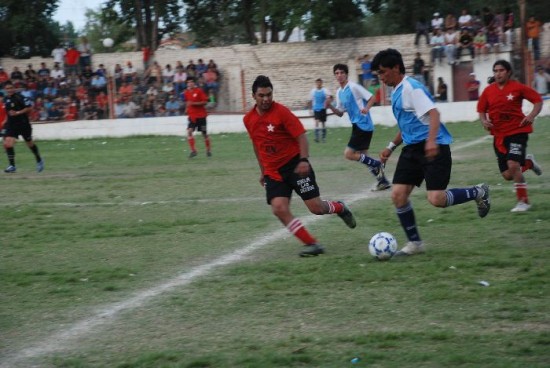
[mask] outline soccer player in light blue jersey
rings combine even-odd
[[[391,186],[384,173],[384,166],[381,161],[368,156],[368,151],[373,134],[374,129],[374,125],[369,112],[375,101],[374,96],[362,86],[348,80],[348,66],[344,64],[336,64],[333,68],[333,72],[337,81],[340,86],[336,94],[336,106],[327,106],[340,118],[346,111],[352,124],[352,133],[344,153],[345,158],[352,161],[358,161],[367,166],[369,170],[376,178],[378,182],[374,190],[384,190],[390,188]]]
[[[393,178],[392,199],[398,217],[408,239],[407,244],[396,254],[401,255],[411,255],[425,252],[424,245],[419,234],[412,205],[409,198],[415,186],[420,186],[425,179],[426,183],[427,197],[430,204],[437,207],[447,207],[471,201],[476,201],[479,217],[485,217],[490,210],[489,187],[483,183],[472,187],[447,189],[450,180],[452,161],[450,147],[452,136],[440,119],[440,115],[432,97],[423,84],[412,78],[405,76],[405,68],[401,54],[396,49],[388,49],[378,53],[373,60],[373,70],[378,73],[379,79],[388,86],[394,87],[391,97],[393,114],[397,120],[399,130],[396,136],[380,154],[381,161],[385,163],[393,152],[401,143],[405,144],[399,157]]]

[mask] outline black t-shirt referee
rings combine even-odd
[[[4,140],[4,146],[9,162],[9,166],[3,171],[7,173],[16,173],[15,158],[15,152],[14,147],[17,137],[22,136],[27,145],[34,155],[37,163],[36,168],[37,172],[42,172],[44,168],[44,162],[39,153],[38,148],[32,139],[32,127],[30,123],[28,115],[32,108],[32,103],[31,101],[15,91],[15,87],[11,81],[7,81],[4,86],[7,96],[3,99],[7,114],[7,120],[1,132]]]

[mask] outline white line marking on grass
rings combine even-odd
[[[175,288],[186,286],[198,278],[208,275],[217,268],[230,265],[244,260],[248,255],[278,239],[290,237],[290,235],[284,227],[267,235],[259,237],[248,245],[216,259],[210,262],[193,268],[189,271],[181,273],[175,277],[154,287],[138,292],[132,297],[123,301],[100,308],[89,317],[76,322],[70,327],[57,332],[30,347],[20,350],[0,363],[0,367],[11,368],[24,360],[70,349],[71,343],[116,318],[120,313],[138,308],[158,296]],[[350,204],[357,201],[381,196],[383,192],[375,192],[365,191],[345,198],[346,203]],[[310,224],[318,220],[333,216],[322,216],[310,215],[302,218],[302,222],[306,225]],[[488,137],[484,137],[479,139],[461,144],[453,149],[457,150],[466,148],[484,141]]]

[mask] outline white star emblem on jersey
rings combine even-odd
[[[274,128],[276,128],[271,124],[270,123],[267,127],[268,132],[274,132]]]
[[[508,101],[512,101],[514,98],[513,94],[511,93],[507,96],[506,96]]]

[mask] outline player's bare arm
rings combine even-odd
[[[533,110],[521,121],[520,126],[524,126],[526,125],[533,124],[536,117],[541,112],[542,108],[542,101],[538,103],[534,104]]]
[[[296,173],[301,176],[307,176],[310,171],[310,165],[308,160],[309,156],[309,146],[306,133],[300,135],[297,139],[299,144],[300,150],[300,160],[295,169]]]
[[[380,159],[383,164],[385,164],[395,149],[402,143],[402,139],[401,132],[398,132],[397,134],[392,141],[389,142],[387,147],[382,150],[379,155]]]

